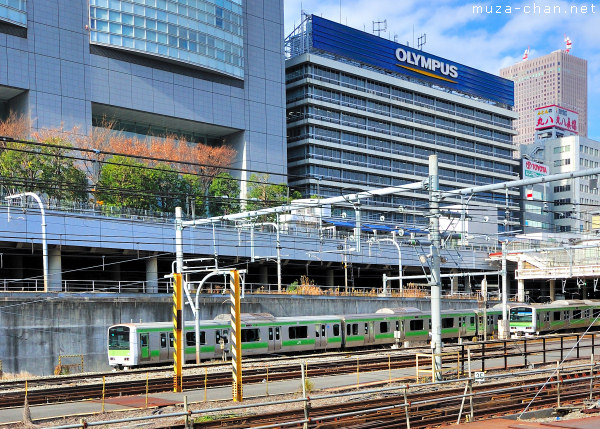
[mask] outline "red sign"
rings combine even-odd
[[[536,122],[535,129],[538,130],[555,127],[573,132],[574,134],[578,134],[578,116],[577,112],[555,105],[551,105],[535,109],[536,115],[535,113]]]

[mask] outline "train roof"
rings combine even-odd
[[[397,314],[416,313],[423,313],[421,312],[423,311],[418,308],[414,307],[396,307],[392,308],[383,308],[376,311],[377,314],[391,314],[395,315]]]

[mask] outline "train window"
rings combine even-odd
[[[186,335],[186,346],[191,347],[195,346],[195,332],[187,332]]]
[[[319,338],[320,336],[319,325],[316,325],[315,328],[315,338]]]
[[[148,347],[149,338],[147,334],[141,334],[140,337],[141,347]]]
[[[432,323],[431,319],[428,319],[428,322],[429,330],[433,329],[432,328]]]
[[[325,325],[321,325],[321,334],[324,338],[326,335],[326,327]]]
[[[550,313],[548,312],[546,312],[542,315],[544,316],[543,318],[544,322],[546,322],[550,321]]]
[[[470,325],[474,325],[475,323],[475,317],[473,316],[471,317],[470,318]]]
[[[365,333],[366,335],[369,334],[369,327],[368,323],[365,323]]]
[[[172,349],[174,346],[174,337],[173,333],[169,333],[169,345]]]
[[[273,327],[269,328],[268,333],[269,341],[272,341],[274,338],[273,328],[271,328]]]
[[[563,319],[565,320],[569,320],[570,316],[569,318],[570,313],[569,310],[565,310],[564,312],[563,310]]]
[[[414,319],[416,320],[411,320],[409,325],[411,331],[419,331],[423,330],[424,324],[422,319]]]
[[[600,309],[594,309],[592,315],[592,317],[596,318],[600,317]]]
[[[129,341],[129,334],[130,336],[129,328],[120,326],[115,327],[111,327],[109,330],[109,348],[115,350],[128,350],[130,346]]]
[[[561,320],[561,313],[560,311],[557,311],[553,312],[553,320]]]
[[[336,337],[340,335],[340,328],[339,324],[334,324],[333,327],[333,336],[337,336]]]
[[[442,328],[450,328],[454,327],[454,318],[443,318],[442,321]]]
[[[215,332],[215,343],[218,344],[219,344],[221,336],[220,331],[218,330],[216,331]]]
[[[573,319],[581,319],[581,310],[573,310]]]
[[[242,343],[249,342],[255,342],[260,341],[260,330],[257,328],[252,328],[248,329],[242,329],[241,334],[241,339]]]
[[[289,327],[289,339],[308,338],[308,333],[307,326],[293,326]]]
[[[275,329],[275,336],[276,340],[280,340],[280,329],[281,328],[277,327]]]
[[[352,323],[352,334],[354,335],[358,335],[358,323],[354,323],[353,325]]]
[[[583,312],[583,318],[585,319],[589,318],[590,313],[589,309],[584,311]]]
[[[228,342],[228,330],[226,329],[222,331],[222,335],[224,339],[224,343],[227,344]]]
[[[165,333],[161,333],[160,336],[160,347],[162,348],[166,348],[167,342],[167,334]]]
[[[347,324],[346,327],[347,335],[351,335],[351,324]]]
[[[396,329],[395,329],[396,331],[400,330],[400,322],[398,321],[396,321]]]
[[[380,333],[385,333],[389,332],[389,322],[380,322]]]

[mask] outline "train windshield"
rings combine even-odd
[[[129,340],[130,336],[130,331],[128,327],[122,326],[118,326],[109,328],[109,336],[108,345],[109,349],[116,350],[129,350],[130,346]]]
[[[510,322],[532,322],[532,309],[528,308],[517,307],[510,309]]]

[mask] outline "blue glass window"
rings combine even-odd
[[[0,20],[9,22],[23,27],[27,27],[27,17],[26,0],[0,0]]]
[[[90,0],[90,41],[97,43],[103,43],[121,47],[132,48],[132,36],[134,49],[160,55],[242,77],[244,65],[243,38],[242,0]],[[25,0],[11,0],[16,2],[20,1],[24,4]]]

